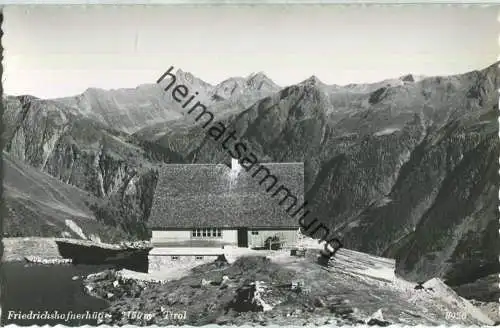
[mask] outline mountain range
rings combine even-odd
[[[285,87],[279,86],[262,73],[228,79],[216,85],[209,84],[189,73],[177,69],[176,80],[199,93],[198,100],[209,107],[218,121],[233,129],[262,162],[304,162],[306,198],[315,214],[341,238],[346,248],[396,259],[397,273],[407,279],[420,280],[441,276],[450,285],[469,284],[500,272],[498,257],[498,168],[499,148],[497,119],[499,74],[496,63],[488,67],[460,75],[428,77],[408,75],[371,84],[327,85],[314,76],[299,83]],[[29,95],[4,97],[4,136],[5,194],[8,210],[4,223],[4,236],[27,236],[95,238],[107,241],[148,238],[145,224],[148,220],[157,179],[157,167],[163,163],[223,163],[229,160],[227,151],[209,137],[204,129],[163,88],[169,83],[167,79],[159,83],[143,84],[134,89],[106,90],[91,88],[76,96],[54,99],[40,99]]]

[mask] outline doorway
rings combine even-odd
[[[237,239],[238,237],[238,247],[248,247],[248,228],[238,228]]]

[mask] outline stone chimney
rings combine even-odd
[[[239,163],[240,162],[236,159],[232,158],[231,161],[231,169],[232,171],[236,171],[236,172],[240,171],[242,167],[241,166]]]

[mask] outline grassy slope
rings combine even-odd
[[[90,194],[73,186],[68,185],[49,175],[11,158],[8,153],[4,153],[5,175],[4,179],[5,197],[7,205],[6,215],[4,219],[4,236],[21,236],[62,237],[64,232],[67,237],[80,238],[81,236],[66,224],[66,220],[71,220],[83,230],[84,235],[89,236],[95,234],[101,235],[105,239],[117,237],[121,234],[112,227],[107,227],[97,221],[88,205],[86,205],[97,201]]]

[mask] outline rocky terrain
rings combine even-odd
[[[311,211],[341,237],[345,247],[397,259],[397,274],[417,281],[439,276],[455,287],[499,272],[498,255],[499,247],[497,201],[499,148],[497,114],[498,64],[483,69],[448,77],[417,77],[410,75],[373,84],[340,86],[324,84],[315,76],[295,85],[280,88],[262,73],[242,78],[231,78],[213,87],[189,73],[177,71],[177,79],[199,93],[199,100],[208,105],[218,121],[235,130],[237,135],[260,160],[282,162],[303,161],[305,165],[305,188]],[[7,204],[11,214],[6,218],[4,231],[7,236],[61,236],[64,232],[75,236],[78,229],[68,228],[67,219],[75,222],[85,236],[97,235],[104,241],[123,239],[147,239],[145,224],[149,215],[156,182],[156,167],[161,163],[212,163],[229,162],[229,153],[205,134],[207,133],[160,88],[168,83],[167,79],[160,85],[152,84],[121,90],[88,90],[81,95],[59,99],[44,100],[29,96],[6,97],[4,115],[7,165],[28,165],[20,170],[40,179],[50,180],[50,186],[70,185],[76,188],[61,194],[79,194],[78,199],[88,199],[86,203],[76,202],[74,196],[59,197],[57,212],[49,199],[33,202],[37,197],[13,197],[14,193],[24,189],[13,179],[9,182]]]
[[[433,325],[441,324],[490,325],[494,322],[470,303],[462,299],[438,279],[429,280],[422,289],[416,289],[415,285],[390,275],[391,267],[382,259],[351,251],[340,250],[337,258],[324,268],[316,262],[317,252],[311,252],[304,258],[286,256],[269,258],[258,256],[239,258],[233,263],[218,261],[194,268],[191,273],[178,280],[161,283],[148,282],[122,278],[118,273],[110,270],[86,278],[86,290],[90,294],[110,301],[110,306],[105,312],[109,314],[104,324],[160,325],[192,325],[196,326],[209,324],[240,325],[263,325],[274,324],[287,326],[361,324],[384,326],[392,324],[414,325],[418,324]],[[455,318],[446,313],[460,313]]]

